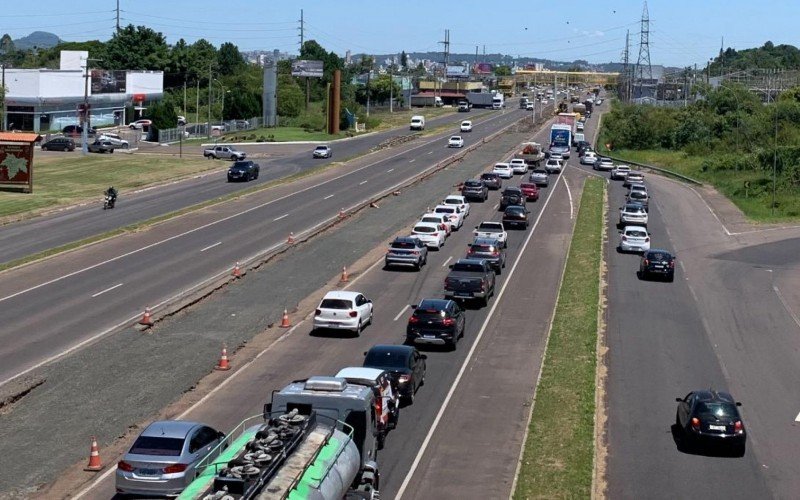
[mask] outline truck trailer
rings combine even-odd
[[[466,100],[470,103],[472,107],[479,108],[492,108],[492,101],[494,94],[482,92],[470,92],[466,94]]]
[[[443,100],[438,96],[417,94],[410,97],[410,105],[413,107],[439,107],[443,106]]]

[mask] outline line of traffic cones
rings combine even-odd
[[[280,325],[281,328],[287,328],[291,327],[290,319],[289,318],[287,309],[284,309],[283,315],[282,318]]]
[[[95,472],[101,470],[103,467],[99,454],[99,448],[97,444],[96,437],[92,435],[91,440],[91,447],[90,452],[89,461],[87,465],[84,469],[86,471],[91,471]]]
[[[242,275],[240,264],[237,260],[234,267],[232,272],[232,276],[235,278],[240,278]]]
[[[154,322],[152,319],[151,310],[149,307],[146,307],[143,313],[143,315],[138,324],[144,326],[149,327],[153,326]]]
[[[293,232],[290,232],[288,237],[287,240],[287,244],[291,245],[295,243],[295,238],[293,234]]]
[[[346,215],[345,209],[343,208],[341,208],[338,215],[340,219],[341,218],[344,218]]]
[[[227,349],[225,344],[223,344],[221,355],[218,364],[214,368],[215,370],[222,371],[226,371],[231,368],[229,362],[227,355]]]
[[[347,271],[346,266],[343,266],[341,275],[340,280],[340,282],[348,282],[349,280],[348,272]]]

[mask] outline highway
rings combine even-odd
[[[765,231],[729,235],[702,199],[689,186],[645,173],[652,196],[649,222],[653,247],[675,251],[679,262],[674,283],[644,281],[637,279],[639,256],[616,253],[619,237],[614,226],[625,191],[620,182],[612,181],[609,189],[607,365],[608,451],[607,488],[608,498],[795,498],[800,490],[800,467],[796,459],[800,442],[795,419],[800,409],[800,390],[795,383],[800,362],[800,328],[791,309],[799,304],[797,295],[783,297],[779,290],[796,290],[798,283],[797,230]],[[730,391],[743,405],[741,411],[749,434],[746,454],[741,459],[712,448],[679,449],[675,428],[676,397],[684,397],[690,390],[710,388]]]
[[[201,282],[230,271],[234,264],[281,245],[291,232],[298,235],[336,216],[342,207],[348,208],[414,176],[428,166],[458,152],[445,147],[447,138],[453,132],[446,132],[352,163],[351,170],[344,172],[337,170],[309,179],[305,188],[276,197],[272,191],[257,194],[223,206],[206,209],[200,213],[163,224],[152,230],[100,244],[85,250],[64,255],[0,275],[0,307],[7,311],[4,328],[0,335],[0,384],[75,346],[133,322],[146,306],[157,306]],[[475,129],[467,138],[467,146],[526,115],[526,111],[506,110],[476,124]],[[227,186],[221,177],[213,182]]]
[[[412,134],[404,127],[344,140],[336,141],[331,144],[334,152],[332,159],[314,159],[310,156],[314,145],[301,146],[304,152],[274,159],[262,158],[277,148],[286,150],[282,145],[257,144],[237,147],[262,166],[259,179],[246,183],[227,183],[225,170],[230,162],[218,160],[220,170],[213,173],[133,193],[122,191],[116,209],[109,211],[102,210],[102,192],[97,193],[97,203],[85,205],[0,227],[0,246],[3,250],[0,260],[1,264],[143,221],[261,184],[267,183],[333,162],[340,162],[366,153],[388,139]],[[479,121],[493,115],[491,110],[476,109],[469,113],[458,113],[430,120],[427,125],[429,129],[448,124],[456,124],[465,119]],[[197,152],[201,151],[201,145],[190,146]],[[129,161],[138,161],[135,153]],[[65,153],[46,153],[50,155]]]
[[[457,492],[472,498],[508,497],[523,437],[525,422],[554,304],[572,227],[572,196],[579,196],[582,176],[575,171],[570,181],[554,176],[549,187],[542,190],[540,201],[528,203],[534,225],[527,231],[510,231],[507,268],[498,278],[498,294],[485,309],[468,308],[466,332],[456,352],[426,348],[428,373],[413,405],[402,408],[398,428],[388,435],[386,446],[378,455],[382,477],[381,496],[395,499],[402,488],[404,498],[431,498],[440,494],[445,483],[434,480],[441,470],[451,497]],[[348,365],[360,365],[363,352],[375,343],[403,343],[408,306],[425,297],[440,297],[447,264],[464,255],[467,243],[472,239],[471,228],[483,220],[498,220],[502,213],[495,208],[500,195],[493,191],[487,203],[472,203],[472,212],[461,231],[454,232],[441,251],[430,253],[428,263],[419,273],[382,269],[382,246],[369,253],[366,270],[346,287],[360,291],[375,302],[375,322],[358,337],[335,334],[309,334],[308,321],[299,324],[268,347],[226,387],[180,413],[176,417],[202,420],[222,428],[230,428],[247,416],[257,414],[271,391],[294,379],[316,374],[331,374]],[[81,498],[108,499],[114,495],[112,471]],[[470,453],[478,453],[485,458],[481,471],[470,462]],[[450,191],[445,190],[427,196],[431,205]],[[483,449],[486,442],[505,443],[492,449]],[[408,472],[417,459],[420,465],[413,475]],[[476,431],[464,434],[456,424]],[[441,423],[433,433],[430,426],[441,418]],[[536,272],[536,287],[531,287],[530,278]],[[508,411],[497,411],[501,404],[508,404]],[[447,408],[441,406],[446,399],[451,401]],[[463,378],[458,388],[452,385]],[[520,175],[512,183],[520,183]],[[470,169],[480,171],[480,165]]]

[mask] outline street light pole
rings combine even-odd
[[[772,195],[771,214],[773,217],[775,213],[776,195],[776,180],[777,160],[778,138],[778,114],[777,103],[775,103],[775,123],[774,146],[773,162],[772,181]]]

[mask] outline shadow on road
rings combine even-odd
[[[710,457],[717,457],[738,458],[744,456],[745,449],[732,446],[714,446],[711,444],[700,443],[687,439],[680,426],[676,424],[672,424],[670,430],[678,451],[686,454]]]

